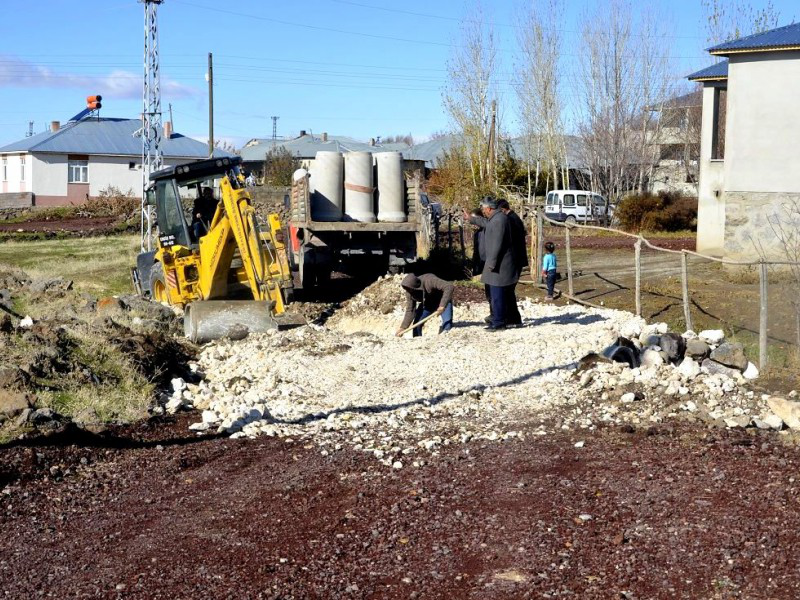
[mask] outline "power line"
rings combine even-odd
[[[486,25],[498,27],[506,27],[516,29],[525,29],[524,25],[505,23],[501,23],[471,19],[464,19],[456,17],[411,11],[401,9],[378,6],[357,2],[350,0],[331,0],[332,2],[379,11],[389,12],[399,14],[450,21],[459,22],[477,23],[481,25]],[[550,27],[546,27],[543,31],[566,33],[582,35],[583,31]],[[661,38],[684,39],[705,39],[705,36],[689,36],[669,35],[665,34],[654,37]],[[640,37],[649,37],[645,34],[631,34]],[[608,35],[604,32],[596,32],[596,34],[603,35]]]
[[[201,9],[239,17],[259,20],[289,26],[302,28],[319,31],[325,31],[354,36],[359,36],[374,39],[383,39],[415,44],[423,44],[446,47],[451,47],[452,44],[427,40],[411,39],[367,33],[358,31],[344,30],[288,21],[239,12],[196,4],[182,0],[172,0],[176,3]]]

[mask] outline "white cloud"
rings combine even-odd
[[[123,70],[115,70],[107,75],[91,75],[59,71],[8,55],[0,54],[0,86],[22,88],[81,88],[86,95],[97,94],[110,98],[129,99],[142,98],[142,75]],[[161,83],[162,96],[171,99],[181,99],[200,95],[200,90],[167,78],[162,78]]]

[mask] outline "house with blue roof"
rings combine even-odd
[[[0,147],[0,208],[31,206],[59,206],[82,203],[89,196],[95,196],[111,185],[125,193],[129,190],[138,195],[142,187],[142,159],[141,120],[99,117],[93,114],[80,118],[74,118],[62,126],[58,121],[52,122],[50,130]],[[167,122],[161,144],[165,166],[208,158],[208,145],[172,131],[171,124]],[[214,156],[228,156],[227,152],[215,149]]]
[[[757,259],[762,251],[772,258],[785,258],[785,252],[776,238],[772,223],[784,212],[786,206],[800,201],[800,153],[797,149],[800,138],[800,112],[797,107],[800,96],[800,24],[794,24],[729,41],[707,49],[719,61],[687,78],[703,85],[697,247],[700,252],[735,259]]]

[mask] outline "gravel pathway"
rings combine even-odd
[[[203,348],[197,367],[205,379],[200,385],[177,390],[172,408],[187,404],[202,410],[202,420],[190,427],[199,434],[230,432],[234,437],[278,436],[313,440],[324,455],[347,447],[371,453],[388,467],[422,466],[427,454],[451,443],[463,443],[472,439],[505,440],[532,435],[545,435],[559,429],[592,429],[602,423],[657,423],[679,414],[729,427],[745,427],[764,410],[765,399],[740,387],[735,379],[662,365],[635,370],[619,364],[602,364],[576,375],[576,366],[581,357],[601,350],[623,335],[637,339],[663,329],[663,324],[647,325],[643,320],[623,311],[543,304],[526,299],[519,303],[525,326],[492,333],[483,329],[486,303],[465,303],[456,308],[456,325],[450,333],[437,335],[438,323],[432,322],[421,338],[393,337],[402,316],[402,298],[396,278],[387,278],[355,297],[324,324],[251,337],[239,342],[222,341]]]

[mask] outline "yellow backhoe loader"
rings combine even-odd
[[[278,216],[272,213],[264,224],[259,224],[240,169],[241,157],[216,158],[165,168],[152,173],[145,203],[156,208],[157,242],[155,251],[141,253],[132,272],[134,285],[141,295],[166,304],[184,307],[184,331],[189,340],[200,343],[223,337],[240,338],[248,334],[276,328],[282,319],[293,322],[284,312],[292,294],[292,279]]]

